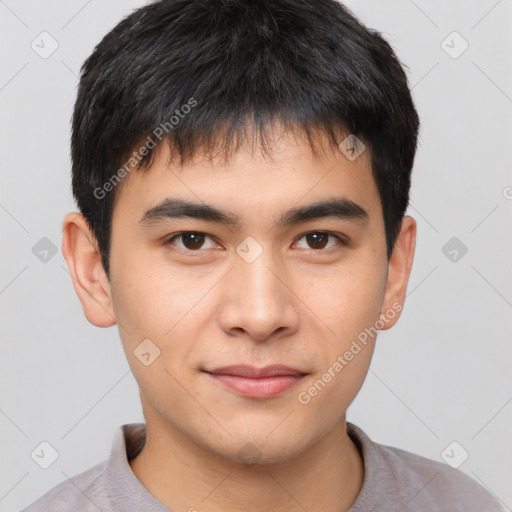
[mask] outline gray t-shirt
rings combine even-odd
[[[440,462],[436,462],[400,449],[375,443],[357,426],[347,422],[347,432],[362,454],[365,471],[363,486],[349,512],[488,512],[501,512],[505,510],[490,493],[464,473]],[[135,457],[145,444],[145,425],[141,423],[120,426],[116,431],[110,456],[107,460],[58,485],[22,512],[99,512],[170,512],[168,508],[160,502],[145,488],[132,471],[128,461]]]

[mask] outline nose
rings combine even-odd
[[[254,261],[250,263],[239,257],[235,258],[234,267],[226,276],[219,308],[217,308],[218,320],[223,330],[232,335],[245,335],[257,341],[264,341],[272,337],[289,335],[298,329],[299,317],[297,309],[296,297],[286,282],[286,273],[274,262],[270,251],[265,251]]]

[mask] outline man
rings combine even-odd
[[[399,449],[374,444],[359,427],[346,422],[346,410],[361,388],[369,367],[378,331],[393,327],[402,312],[417,234],[415,219],[405,216],[419,125],[403,68],[386,40],[357,21],[349,11],[334,0],[160,0],[136,11],[108,33],[84,64],[72,125],[73,190],[80,211],[64,218],[63,252],[87,319],[99,328],[117,324],[128,361],[139,386],[146,424],[119,427],[109,459],[55,488],[26,510],[221,511],[349,511],[500,510],[492,497],[462,472]]]

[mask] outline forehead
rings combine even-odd
[[[182,165],[176,164],[166,146],[160,146],[148,169],[132,171],[116,194],[116,210],[122,210],[125,216],[128,210],[141,217],[146,212],[168,198],[190,199],[198,203],[227,207],[243,221],[244,213],[262,214],[269,211],[278,212],[300,203],[312,203],[330,197],[342,197],[361,206],[371,215],[379,215],[381,208],[379,195],[372,175],[370,150],[366,149],[356,158],[345,151],[347,144],[340,149],[331,147],[326,143],[321,145],[317,154],[313,152],[309,143],[292,133],[286,133],[274,141],[267,154],[247,143],[227,159],[199,153]]]

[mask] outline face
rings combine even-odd
[[[239,449],[249,442],[256,446],[264,462],[275,462],[297,456],[345,419],[346,410],[360,388],[368,371],[381,314],[396,319],[401,308],[386,291],[389,276],[384,225],[379,194],[371,174],[368,151],[352,162],[340,152],[331,152],[315,160],[307,144],[288,134],[278,141],[270,159],[247,149],[239,151],[227,164],[199,158],[181,168],[171,166],[162,150],[147,174],[133,171],[119,192],[113,213],[110,263],[112,307],[129,363],[138,383],[146,420],[233,461],[241,456]],[[220,368],[243,365],[259,369],[272,365],[285,365],[289,371],[277,369],[278,376],[254,378],[230,375]],[[212,207],[186,209],[186,202]],[[326,208],[311,209],[316,203],[327,203]]]

